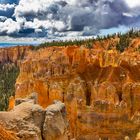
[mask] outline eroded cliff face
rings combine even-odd
[[[70,137],[79,140],[88,140],[109,139],[114,140],[129,139],[133,140],[136,138],[136,134],[140,131],[140,117],[139,113],[140,107],[140,55],[139,51],[136,51],[140,44],[139,39],[135,39],[132,43],[128,50],[121,54],[115,50],[107,50],[105,46],[105,48],[101,48],[98,44],[94,44],[94,49],[87,49],[82,46],[80,47],[75,46],[63,47],[53,47],[42,49],[37,50],[39,51],[30,51],[24,60],[20,62],[20,73],[17,80],[16,85],[16,92],[15,99],[23,98],[23,99],[28,97],[34,92],[38,93],[37,102],[44,108],[51,104],[56,99],[64,102],[66,106],[68,119],[70,124]],[[135,45],[135,47],[131,48]]]
[[[17,47],[4,48],[0,48],[0,63],[3,64],[8,63],[12,63],[17,64],[18,62],[18,60],[23,59],[23,56],[24,58],[27,54],[27,52],[32,48],[29,46],[15,46]]]
[[[5,110],[7,110],[8,106],[9,102],[8,104],[9,97],[15,94],[15,90],[14,85],[15,87],[15,82],[19,72],[18,63],[19,61],[25,57],[26,57],[27,53],[30,51],[31,47],[29,46],[19,46],[15,47],[5,48],[0,48],[0,111]],[[11,104],[10,105],[11,107]]]

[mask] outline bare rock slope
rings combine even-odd
[[[55,103],[49,106],[45,109],[44,109],[40,106],[36,104],[35,103],[34,105],[32,100],[27,100],[29,101],[25,101],[16,106],[15,107],[14,109],[9,112],[0,112],[0,120],[5,128],[12,131],[17,135],[17,139],[24,140],[68,140],[68,124],[66,120],[66,115],[65,108],[64,104],[58,101],[55,101]],[[1,132],[3,131],[0,131],[0,135],[4,136],[0,138],[0,140],[5,140],[4,138],[7,136]],[[17,140],[13,138],[10,139],[5,139],[7,140]]]
[[[31,51],[24,60],[20,62],[20,73],[17,80],[16,85],[16,92],[15,99],[28,97],[33,92],[38,92],[38,97],[37,101],[41,106],[45,108],[52,103],[54,99],[60,100],[65,103],[67,111],[69,123],[70,123],[70,130],[71,138],[75,138],[78,140],[97,140],[101,138],[103,139],[120,140],[128,137],[132,140],[134,140],[140,128],[139,115],[140,105],[139,107],[140,91],[140,55],[139,51],[136,51],[140,44],[139,39],[134,39],[130,47],[122,53],[120,53],[114,49],[110,50],[107,50],[106,47],[101,47],[101,44],[96,43],[92,49],[88,49],[82,46],[80,47],[75,46],[63,47],[52,47],[41,49],[37,51]]]

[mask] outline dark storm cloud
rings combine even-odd
[[[118,27],[119,25],[130,26],[140,26],[140,7],[131,8],[126,4],[124,0],[50,0],[19,0],[21,1],[13,0],[14,1],[8,0],[1,0],[0,9],[0,33],[9,35],[14,36],[31,36],[29,37],[36,36],[34,37],[41,36],[46,36],[50,37],[61,36],[73,36],[71,35],[81,36],[85,35],[85,36],[98,34],[101,29],[108,29],[114,27]],[[16,2],[16,5],[12,4]]]

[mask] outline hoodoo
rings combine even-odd
[[[97,140],[101,139],[105,140],[109,139],[114,140],[134,140],[139,138],[140,126],[140,102],[139,104],[140,96],[140,54],[139,50],[140,42],[139,38],[132,38],[128,47],[123,50],[119,43],[120,39],[116,37],[115,38],[98,40],[92,41],[92,46],[88,47],[84,44],[79,46],[75,45],[59,46],[36,48],[30,48],[22,59],[18,59],[18,64],[20,71],[15,83],[15,95],[9,99],[9,112],[0,112],[0,119],[4,128],[16,134],[18,139],[25,140],[32,140],[33,138],[37,140],[69,140],[73,139],[80,140]]]

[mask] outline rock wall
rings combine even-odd
[[[0,140],[18,140],[18,139],[15,134],[11,132],[6,130],[6,129],[3,128],[3,126],[0,126]]]
[[[26,56],[28,51],[32,48],[29,46],[15,46],[17,47],[4,48],[0,48],[0,64],[8,63],[11,62],[9,63],[13,63],[17,64],[18,63],[18,59],[19,60]]]
[[[55,99],[60,100],[66,104],[67,113],[70,126],[70,137],[79,140],[97,140],[101,138],[104,139],[118,140],[128,138],[134,140],[140,128],[139,115],[140,105],[139,107],[140,95],[140,56],[139,52],[131,48],[120,54],[120,53],[115,50],[107,50],[102,48],[97,44],[95,44],[93,49],[87,49],[83,47],[72,46],[66,47],[53,47],[37,50],[39,51],[30,51],[28,55],[24,60],[20,62],[20,73],[16,83],[16,94],[15,99],[18,100],[18,98],[25,98],[29,97],[31,93],[35,92],[38,93],[37,101],[41,106],[45,108],[52,103]],[[137,40],[132,43],[132,47]],[[137,48],[140,43],[137,43]]]

